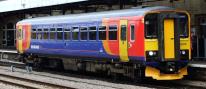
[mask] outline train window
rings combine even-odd
[[[179,21],[179,25],[180,29],[179,27],[180,31],[180,37],[188,37],[188,18],[186,14],[180,14],[179,18],[180,17]]]
[[[24,39],[24,34],[25,36],[24,32],[24,31],[25,30],[21,29],[21,36],[20,34],[21,39]]]
[[[20,29],[17,29],[16,32],[16,39],[20,39]]]
[[[42,29],[38,29],[37,38],[37,39],[41,40],[43,37],[42,33]]]
[[[127,29],[126,25],[121,25],[121,40],[125,41],[126,39],[126,35],[127,35],[126,31]]]
[[[113,26],[109,26],[109,40],[117,40],[117,26],[115,25]]]
[[[99,32],[98,30],[99,36],[99,40],[106,40],[106,26],[99,26]]]
[[[56,39],[56,32],[55,28],[51,28],[50,31],[50,37],[51,41],[52,39]]]
[[[81,37],[81,40],[87,40],[87,38],[88,34],[86,33],[88,33],[87,28],[88,27],[80,27],[81,35],[80,33]]]
[[[69,34],[71,33],[70,30],[71,32],[70,28],[65,28],[64,31],[64,40],[70,40],[71,35]]]
[[[89,40],[96,40],[97,32],[96,26],[93,26],[89,27]]]
[[[17,38],[17,39],[22,40],[23,38],[23,33],[22,29],[18,29],[16,34]]]
[[[57,40],[62,40],[63,38],[63,29],[61,28],[57,28]]]
[[[78,40],[79,38],[79,28],[77,27],[72,27],[72,39],[74,40]]]
[[[133,41],[135,40],[135,27],[136,26],[132,25],[130,27],[130,40]]]
[[[43,39],[48,39],[49,38],[49,34],[48,29],[44,29],[43,35],[44,33]]]
[[[157,37],[158,29],[158,15],[156,14],[148,14],[147,16],[146,14],[145,21],[145,37],[148,38],[156,38]]]
[[[32,34],[31,38],[34,39],[36,39],[36,29],[32,29]]]

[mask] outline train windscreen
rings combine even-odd
[[[158,33],[158,15],[156,14],[148,14],[147,16],[146,14],[145,23],[145,38],[157,38],[157,33],[158,35],[157,31]]]
[[[187,38],[189,34],[188,33],[188,16],[185,14],[179,14],[179,25],[180,37],[184,37]]]

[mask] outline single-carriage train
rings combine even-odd
[[[27,19],[21,21],[17,23],[16,37],[17,35],[16,48],[20,54],[30,56],[34,59],[34,63],[43,63],[43,66],[53,66],[71,70],[82,71],[88,71],[93,72],[102,71],[109,74],[121,74],[136,79],[144,77],[151,77],[157,80],[169,80],[182,79],[187,73],[187,67],[188,63],[191,58],[190,25],[190,17],[187,12],[168,7],[157,6],[157,7],[140,7],[122,10],[89,13],[58,16],[43,17]],[[57,60],[49,59],[47,58],[54,58]]]

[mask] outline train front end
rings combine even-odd
[[[23,24],[19,22],[18,24],[17,22],[16,29],[16,48],[19,54],[23,54],[28,48],[29,50],[30,45],[31,35],[31,25],[29,24]]]
[[[145,40],[145,49],[146,65],[145,76],[148,77],[152,77],[153,79],[160,80],[171,80],[182,79],[186,74],[187,76],[187,67],[188,63],[191,58],[191,50],[190,29],[190,17],[188,13],[187,12],[179,11],[157,11],[155,12],[147,13],[145,16],[144,20]]]

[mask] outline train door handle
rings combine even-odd
[[[169,38],[172,40],[174,40],[174,38]]]

